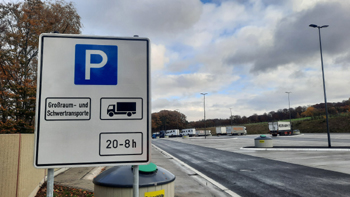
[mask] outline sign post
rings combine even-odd
[[[134,166],[133,167],[133,180],[134,178],[133,183],[133,197],[139,197],[139,167],[140,166],[136,165]]]
[[[149,163],[150,159],[150,67],[150,41],[146,38],[128,38],[54,34],[41,34],[39,44],[39,57],[36,114],[34,166],[38,168],[83,167],[91,166],[142,165]]]
[[[54,185],[54,169],[52,168],[50,168],[46,171],[48,172],[47,179],[47,197],[53,197]]]

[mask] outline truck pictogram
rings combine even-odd
[[[136,114],[136,102],[118,102],[115,104],[110,104],[107,109],[107,114],[111,117],[118,114],[125,114],[129,117],[130,117],[134,114]]]

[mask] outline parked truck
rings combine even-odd
[[[159,132],[156,132],[152,133],[152,138],[155,139],[158,137],[159,137],[160,133]]]
[[[182,129],[180,133],[181,136],[190,136],[191,137],[196,135],[196,129],[195,128],[191,128],[189,129]]]
[[[227,135],[245,135],[247,134],[246,127],[244,126],[228,126],[227,128],[226,126],[226,131]]]
[[[166,131],[165,130],[161,130],[159,134],[159,138],[164,138],[165,136]]]
[[[179,129],[174,129],[170,130],[166,130],[165,135],[171,137],[176,137],[180,136],[180,132]]]
[[[269,130],[272,135],[273,136],[277,136],[278,134],[282,136],[283,135],[291,135],[292,133],[291,126],[290,122],[283,122],[280,121],[276,122],[269,122]]]
[[[204,135],[209,136],[211,135],[211,130],[196,130],[196,135],[199,136],[206,136]]]
[[[222,135],[227,135],[226,128],[227,127],[216,127],[216,135],[219,135],[217,136]]]

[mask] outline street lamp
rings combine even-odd
[[[231,109],[233,108],[229,108],[231,113],[230,120],[231,118],[231,127],[232,125],[232,110]]]
[[[181,121],[178,120],[176,121],[177,125],[177,129],[179,129],[179,122]],[[175,109],[175,111],[179,113],[178,109]],[[180,117],[179,119],[181,119]]]
[[[323,60],[322,51],[321,38],[320,29],[328,27],[328,25],[318,26],[314,24],[310,24],[309,26],[314,28],[318,28],[319,34],[320,51],[321,59],[321,63],[322,73],[323,81],[324,97],[325,102],[326,118],[327,128],[328,142],[328,146],[331,147],[330,135],[329,126],[328,114],[327,101],[326,96],[325,79],[324,73]]]
[[[293,132],[292,129],[291,116],[290,104],[290,100],[289,95],[291,92],[284,92],[288,94],[289,110],[290,121],[291,131],[292,132]]]
[[[204,118],[205,128],[204,132],[205,130],[205,140],[206,138],[206,127],[205,114],[205,95],[208,93],[201,93],[204,97]]]

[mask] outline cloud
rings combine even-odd
[[[151,65],[152,71],[157,71],[163,69],[165,64],[166,64],[169,62],[169,58],[165,56],[166,49],[164,45],[158,44],[160,45],[154,44],[152,42],[151,47]]]
[[[201,92],[211,92],[220,91],[223,87],[227,86],[240,77],[236,76],[224,77],[218,75],[199,73],[194,73],[192,74],[170,75],[164,76],[158,75],[160,76],[154,76],[152,81],[153,87],[154,99],[172,97],[187,97],[197,95]]]
[[[350,4],[344,4],[337,2],[326,2],[324,3],[319,3],[310,9],[290,14],[278,22],[273,37],[273,43],[260,43],[261,38],[257,35],[251,34],[250,42],[254,43],[256,49],[238,51],[228,59],[228,64],[245,64],[249,63],[253,64],[251,72],[256,73],[263,72],[267,72],[280,66],[284,66],[290,63],[306,64],[311,61],[315,60],[316,56],[319,52],[318,48],[318,32],[307,26],[312,23],[321,25],[329,23],[330,27],[326,29],[322,29],[323,48],[326,55],[332,55],[342,53],[347,53],[346,48],[350,43],[350,39],[347,33],[350,29],[350,25],[345,25],[350,19],[348,12],[350,8]]]
[[[203,116],[203,96],[199,93],[207,91],[206,102],[207,118],[228,118],[230,114],[229,108],[233,108],[233,114],[249,116],[255,113],[259,114],[288,107],[286,91],[291,91],[291,105],[294,107],[323,102],[323,92],[317,29],[310,28],[309,24],[314,23],[319,25],[328,24],[329,28],[321,29],[328,101],[338,101],[349,97],[348,85],[350,81],[348,76],[350,55],[347,49],[350,43],[350,37],[346,34],[350,31],[349,20],[350,1],[340,0],[265,0],[257,1],[235,0],[210,0],[203,3],[197,0],[161,1],[151,0],[117,1],[107,0],[103,3],[90,0],[75,0],[78,12],[82,17],[84,26],[83,34],[90,34],[116,36],[132,36],[137,33],[140,37],[147,37],[151,39],[152,91],[152,112],[177,109],[186,115],[189,120],[201,120]]]

